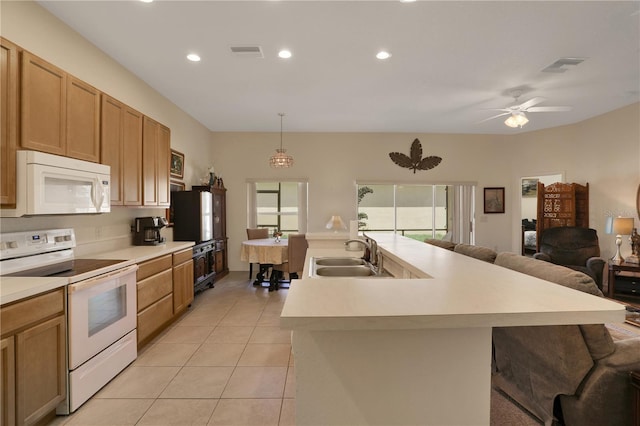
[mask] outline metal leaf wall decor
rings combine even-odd
[[[393,152],[389,153],[391,160],[396,164],[404,168],[412,169],[415,175],[416,170],[428,170],[436,167],[442,160],[442,158],[437,156],[429,156],[422,158],[422,147],[420,141],[416,137],[411,146],[410,156],[397,152]]]

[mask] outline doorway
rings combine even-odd
[[[537,236],[536,232],[537,210],[537,186],[538,182],[543,183],[545,186],[557,182],[563,182],[564,178],[562,173],[522,177],[520,181],[521,187],[521,229],[520,234],[521,250],[521,254],[530,256],[536,252],[536,244]]]

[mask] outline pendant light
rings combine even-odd
[[[280,117],[281,126],[280,133],[280,148],[276,149],[276,153],[270,157],[270,163],[271,167],[278,168],[290,168],[293,164],[293,157],[286,154],[286,150],[282,146],[282,139],[283,135],[282,124],[284,113],[277,113]]]

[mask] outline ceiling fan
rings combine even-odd
[[[572,110],[572,107],[568,106],[547,106],[537,107],[536,105],[545,101],[546,99],[542,97],[535,97],[521,104],[518,104],[518,99],[519,95],[514,95],[515,105],[500,109],[496,108],[489,110],[502,111],[501,113],[478,122],[481,123],[504,116],[510,115],[505,122],[506,125],[514,128],[518,127],[522,128],[529,120],[524,113],[542,112],[563,112]]]

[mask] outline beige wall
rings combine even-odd
[[[295,159],[294,168],[276,171],[268,166],[268,158],[279,145],[279,133],[227,133],[211,132],[35,3],[2,1],[0,5],[0,34],[16,43],[170,127],[172,132],[172,147],[186,154],[186,185],[196,184],[212,162],[228,188],[228,210],[229,258],[231,270],[247,269],[247,264],[239,261],[240,243],[246,236],[246,179],[282,179],[303,178],[309,180],[309,232],[321,232],[330,215],[339,214],[346,220],[355,218],[355,180],[419,183],[476,182],[478,186],[476,224],[476,243],[500,250],[520,250],[520,177],[563,173],[568,181],[591,184],[591,226],[598,230],[604,255],[613,255],[613,238],[604,234],[604,217],[609,214],[631,215],[634,210],[635,192],[640,180],[640,160],[639,103],[577,124],[553,129],[510,136],[498,135],[323,133],[284,133],[284,146]],[[128,229],[133,217],[164,214],[164,209],[138,209],[114,208],[111,214],[85,217],[74,216],[4,219],[0,223],[3,232],[51,227],[74,227],[85,252],[96,251],[99,244],[113,245],[129,238]],[[413,173],[392,163],[388,156],[393,150],[408,153],[412,140],[417,137],[422,141],[424,155],[438,155],[444,159],[435,169]],[[504,186],[506,190],[506,214],[483,215],[481,193],[484,186]],[[630,252],[625,240],[623,254]]]
[[[640,135],[638,131],[639,106],[635,105],[579,123],[554,129],[511,136],[434,134],[285,133],[282,144],[295,159],[294,168],[277,170],[269,167],[268,159],[279,145],[279,133],[213,133],[217,170],[221,173],[228,191],[228,227],[231,270],[239,270],[245,266],[239,260],[240,242],[245,239],[246,217],[246,180],[308,179],[309,183],[309,232],[323,232],[326,221],[334,214],[340,214],[345,221],[356,218],[356,182],[369,180],[413,183],[476,182],[476,243],[500,250],[520,251],[520,181],[521,177],[549,174],[563,174],[568,182],[591,183],[590,205],[591,225],[601,237],[603,255],[613,255],[613,237],[604,234],[604,217],[608,214],[631,215],[637,186],[640,182]],[[394,164],[387,154],[393,150],[408,153],[412,140],[417,137],[421,141],[424,155],[437,155],[443,158],[442,164],[431,170],[413,173]],[[507,208],[505,214],[483,214],[482,187],[505,186]],[[615,141],[616,150],[606,149],[606,141]]]
[[[563,173],[567,182],[590,183],[590,226],[598,231],[602,256],[612,257],[615,251],[615,236],[604,234],[605,216],[616,216],[635,217],[637,228],[640,224],[635,207],[635,196],[640,180],[640,104],[637,103],[612,112],[572,125],[518,135],[511,141],[514,158],[528,158],[527,162],[511,161],[511,171],[514,184],[523,176]],[[622,247],[623,256],[630,254],[630,247],[625,237]],[[512,238],[513,244],[519,243],[518,235],[513,234]],[[519,206],[513,204],[514,210]],[[514,229],[517,224],[514,220]]]

